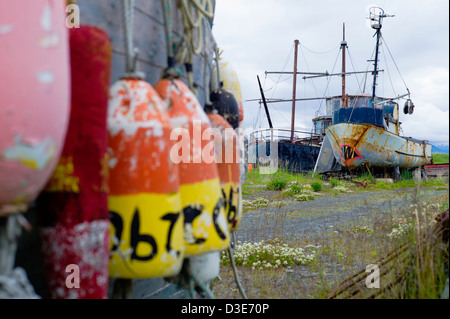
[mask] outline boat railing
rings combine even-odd
[[[319,144],[322,140],[323,136],[310,132],[295,130],[293,131],[289,129],[266,129],[262,130],[258,130],[251,133],[250,134],[249,144],[255,144],[269,142],[288,142],[296,144],[308,144],[306,145]],[[294,133],[292,138],[292,132]]]

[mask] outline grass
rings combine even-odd
[[[439,153],[432,153],[432,157],[435,164],[438,164],[449,163],[449,154]]]
[[[270,196],[283,196],[287,199],[295,200],[301,196],[312,196],[312,183],[321,184],[321,192],[326,195],[338,195],[350,191],[362,192],[380,189],[393,189],[391,192],[372,198],[364,206],[366,210],[372,212],[367,216],[346,223],[331,225],[322,233],[314,236],[300,237],[287,237],[284,227],[293,218],[317,218],[320,210],[295,212],[281,206],[274,212],[260,213],[260,224],[253,229],[254,234],[249,236],[251,243],[238,243],[234,253],[239,275],[248,297],[256,299],[275,298],[329,298],[343,279],[354,274],[368,265],[377,263],[384,257],[406,245],[408,253],[379,268],[390,270],[382,276],[382,284],[392,282],[401,274],[401,281],[391,289],[382,292],[375,298],[439,298],[448,273],[448,251],[443,250],[442,244],[432,238],[433,217],[439,212],[448,209],[449,205],[448,193],[430,198],[427,202],[420,202],[419,195],[425,186],[437,190],[448,190],[448,180],[440,179],[431,179],[417,183],[410,179],[404,179],[400,182],[389,184],[384,183],[368,184],[367,188],[360,188],[351,183],[331,178],[326,182],[309,174],[293,174],[283,171],[273,174],[279,176],[252,174],[245,183],[258,191],[246,197],[251,197],[258,193],[255,201],[264,207],[275,206],[273,198],[260,194],[261,188],[256,186],[268,186],[272,180],[274,185],[285,185],[282,191],[271,191]],[[222,255],[221,279],[214,282],[213,290],[217,298],[240,298],[227,257]],[[414,205],[398,207],[391,203],[391,199],[406,195]],[[371,289],[363,289],[355,298],[367,298],[375,291]],[[295,261],[295,251],[311,257]],[[426,242],[417,239],[428,236]],[[341,207],[336,206],[335,210],[340,211]],[[364,176],[359,176],[360,181],[364,180]]]

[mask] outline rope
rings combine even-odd
[[[218,47],[216,45],[215,47],[215,58],[217,73],[217,82],[219,86],[219,90],[221,88],[223,88],[223,83],[221,78],[220,69],[219,61],[220,59],[220,52]]]
[[[182,18],[185,36],[185,42],[191,45],[188,48],[185,44],[178,53],[177,62],[185,62],[188,81],[190,89],[197,95],[197,91],[193,76],[192,63],[192,55],[198,55],[202,52],[203,46],[203,28],[202,24],[205,17],[209,18],[213,18],[213,8],[211,0],[179,0],[178,6],[182,14]],[[194,34],[197,34],[197,42],[196,44]],[[194,10],[190,10],[192,6]],[[194,15],[194,11],[196,16],[196,19]]]
[[[247,299],[246,293],[245,292],[240,282],[237,271],[233,255],[231,249],[231,247],[230,246],[227,250],[230,260],[235,278],[236,283],[241,294],[243,298],[243,299]]]
[[[32,285],[28,280],[26,273],[22,268],[18,267],[14,268],[14,265],[19,238],[21,234],[24,221],[28,223],[21,214],[15,214],[0,218],[0,299],[8,299],[12,298],[21,299],[40,299],[40,297],[36,294]]]
[[[164,71],[163,78],[177,78],[181,75],[181,71],[176,68],[175,47],[172,30],[173,20],[171,16],[172,8],[171,0],[161,0],[162,4],[165,30],[168,56],[168,68]]]
[[[398,95],[397,94],[394,87],[391,76],[389,70],[388,64],[386,62],[386,68],[388,76],[389,81],[391,85],[391,88],[394,93],[394,95]],[[384,54],[384,46],[382,46],[383,56]]]
[[[402,81],[405,86],[406,89],[408,93],[410,92],[404,80],[396,63],[390,51],[384,38],[383,36],[383,42],[385,45],[394,64],[399,74]]]
[[[125,52],[126,64],[126,72],[123,77],[128,78],[135,78],[142,79],[146,76],[142,72],[138,72],[136,66],[137,58],[137,54],[138,50],[134,46],[133,42],[134,20],[134,0],[122,0],[122,14],[124,29],[123,27],[124,33]]]

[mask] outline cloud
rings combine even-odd
[[[219,47],[224,50],[223,57],[233,65],[241,83],[243,101],[260,98],[256,75],[261,77],[267,97],[291,99],[292,93],[292,77],[283,76],[280,83],[275,83],[279,78],[275,75],[265,76],[264,71],[292,71],[293,67],[293,47],[295,38],[301,42],[298,65],[299,71],[311,71],[315,72],[332,71],[342,38],[342,23],[346,24],[346,39],[348,44],[347,71],[359,71],[374,68],[368,61],[375,49],[374,29],[367,27],[367,10],[372,1],[342,0],[338,2],[330,0],[310,1],[286,0],[217,0],[213,34]],[[449,23],[448,12],[449,2],[445,0],[400,0],[394,1],[380,0],[378,4],[382,6],[386,13],[396,15],[383,21],[384,48],[383,57],[380,68],[386,69],[380,74],[377,94],[390,97],[406,93],[406,86],[411,92],[411,96],[416,106],[414,115],[402,116],[404,135],[430,140],[448,140],[449,110]],[[304,81],[298,76],[297,98],[340,94],[340,77],[326,78]],[[325,113],[324,101],[296,102],[296,116],[295,121],[297,129],[312,129],[311,120],[319,109]],[[244,102],[245,127],[268,127],[264,111],[257,102]],[[274,126],[289,128],[291,115],[291,103],[268,104]],[[363,76],[347,76],[348,93],[359,93],[363,84]],[[366,92],[370,91],[371,79],[369,75],[366,85]],[[337,61],[334,72],[339,72],[341,61]],[[395,63],[390,58],[391,53]]]

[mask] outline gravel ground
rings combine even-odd
[[[256,195],[245,195],[244,199],[253,200],[259,197],[263,197],[269,200],[269,206],[244,213],[239,227],[236,233],[236,239],[241,242],[254,242],[277,238],[293,241],[318,243],[335,238],[331,233],[347,229],[353,225],[367,225],[379,218],[384,219],[391,217],[393,212],[407,209],[417,201],[432,202],[434,198],[448,194],[448,190],[441,190],[431,187],[422,189],[417,193],[414,189],[366,190],[336,195],[324,192],[324,196],[316,196],[314,200],[301,202],[284,199],[282,207],[278,206],[280,192],[259,190]],[[248,297],[252,299],[264,299],[268,298],[293,299],[327,298],[330,291],[334,290],[341,281],[363,269],[368,265],[364,257],[354,258],[351,262],[340,260],[329,254],[320,254],[314,266],[296,266],[272,272],[256,271],[243,267],[237,267],[241,283]],[[216,283],[213,291],[217,298],[242,298],[237,289],[233,274],[230,267],[221,267],[221,280]],[[358,246],[358,235],[353,236],[350,245]]]
[[[268,207],[244,213],[241,223],[236,233],[237,240],[243,242],[249,241],[251,242],[274,238],[299,239],[319,235],[328,230],[330,226],[337,228],[365,218],[371,218],[375,215],[388,214],[393,211],[409,207],[415,200],[426,201],[430,198],[446,194],[448,190],[436,190],[432,188],[424,188],[418,193],[416,198],[414,189],[375,190],[331,195],[316,196],[314,200],[301,202],[290,200],[285,201],[283,206],[276,208],[274,198],[278,192],[270,191],[263,191],[256,195],[247,196],[250,200],[256,197],[266,197],[270,203]]]

